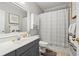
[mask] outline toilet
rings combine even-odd
[[[47,47],[48,45],[48,43],[44,41],[39,41],[40,48],[41,47]]]
[[[39,49],[41,53],[45,53],[48,46],[48,43],[44,41],[39,41]]]

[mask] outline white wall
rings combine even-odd
[[[43,12],[35,3],[29,2],[31,3],[27,2],[26,5],[26,10],[27,10],[34,13],[39,14]],[[28,9],[28,7],[29,7],[29,8]]]
[[[72,24],[76,22],[76,17],[75,19],[71,19],[76,15],[76,10],[77,10],[76,6],[76,2],[72,2],[71,6],[70,15],[70,24]]]
[[[76,24],[77,25],[76,28],[76,37],[78,37],[79,39],[79,2],[77,2],[76,5],[76,13],[77,17]]]
[[[10,3],[6,2],[0,2],[0,9],[5,11],[6,13],[6,19],[5,17],[6,23],[6,27],[5,25],[6,29],[5,27],[7,33],[8,31],[9,33],[9,16],[8,18],[9,14],[7,13],[10,13],[18,15],[20,20],[19,21],[19,26],[21,29],[21,21],[23,17],[27,16],[27,13],[23,10],[20,8],[19,8],[16,6]]]

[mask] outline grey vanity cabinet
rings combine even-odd
[[[5,55],[6,56],[39,56],[39,39],[38,39],[34,41],[19,48],[12,52]]]

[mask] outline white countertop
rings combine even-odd
[[[4,55],[17,49],[33,41],[39,38],[39,35],[34,35],[36,36],[27,37],[26,39],[22,39],[18,41],[14,42],[10,41],[5,41],[7,42],[0,43],[0,56]]]

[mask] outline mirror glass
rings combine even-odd
[[[10,2],[0,2],[0,34],[5,33],[18,32],[20,32],[27,31],[26,26],[27,28],[27,25],[23,26],[24,21],[25,22],[27,21],[25,20],[27,17],[27,12],[23,9],[14,4]],[[22,28],[23,27],[26,29],[24,31]],[[24,18],[25,18],[25,19],[24,20]]]

